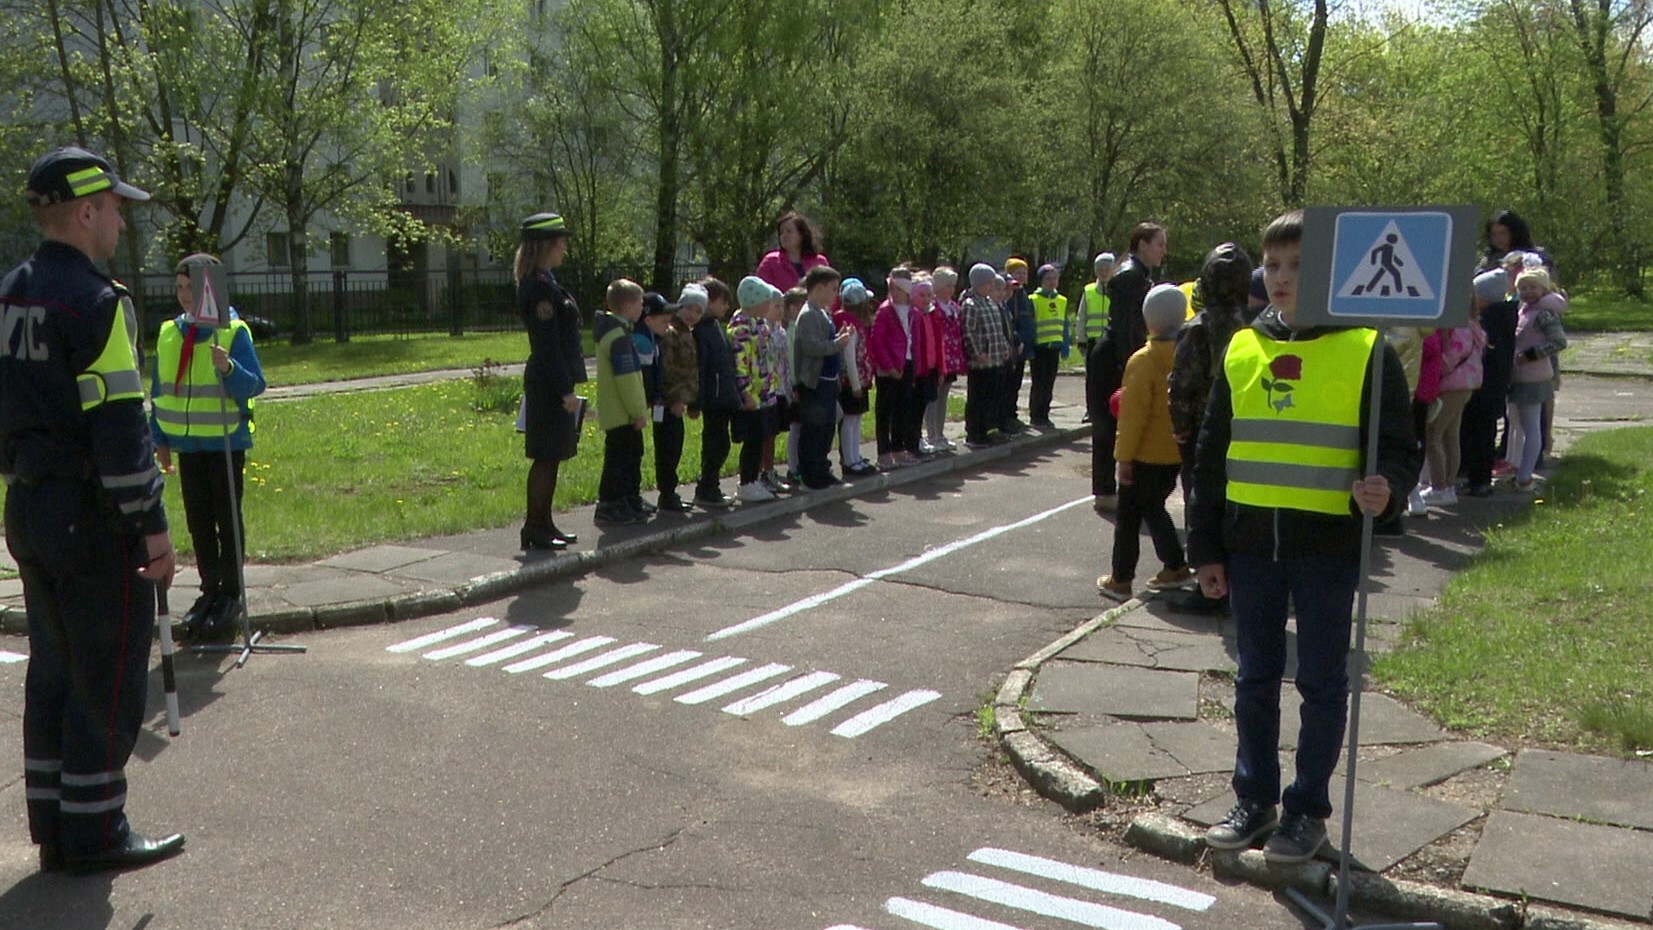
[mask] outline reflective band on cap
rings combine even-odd
[[[524,230],[547,231],[558,231],[566,229],[566,223],[560,215],[554,215],[542,220],[524,225]]]
[[[103,168],[91,167],[68,174],[65,179],[76,198],[114,187],[114,182],[111,174]]]

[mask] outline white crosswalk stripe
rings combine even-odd
[[[1043,918],[1100,930],[1183,930],[1179,924],[1163,916],[1124,907],[1165,906],[1198,913],[1207,912],[1218,900],[1211,895],[1175,885],[994,847],[985,847],[970,853],[967,860],[999,874],[982,874],[953,870],[935,871],[919,881],[924,888],[943,893],[944,897],[927,901],[931,896],[892,896],[883,902],[883,912],[904,922],[901,926],[915,924],[935,930],[1025,930],[1015,924],[1003,922],[1008,912],[1020,912],[1044,927]],[[1006,880],[1006,876],[1055,882],[1070,890],[1063,893]],[[826,930],[869,930],[857,924],[841,923]],[[980,905],[987,905],[989,916],[973,912]]]
[[[4,650],[0,650],[0,664],[13,664],[23,662],[29,659],[27,655]]]
[[[643,696],[672,693],[675,703],[693,706],[733,698],[720,706],[724,713],[744,717],[773,710],[787,726],[802,726],[836,716],[841,718],[829,732],[843,738],[854,739],[942,696],[934,690],[911,690],[871,707],[855,707],[862,700],[889,687],[887,683],[859,678],[818,696],[819,692],[844,680],[840,674],[815,669],[769,684],[794,672],[794,666],[777,662],[757,664],[742,656],[708,656],[694,648],[663,652],[659,643],[622,642],[611,636],[591,635],[578,638],[569,630],[540,631],[540,627],[518,624],[504,627],[498,618],[480,617],[386,647],[390,653],[415,653],[429,661],[460,659],[471,668],[497,667],[512,675],[539,670],[543,678],[555,681],[582,680],[591,687],[610,688],[629,683],[631,692]]]

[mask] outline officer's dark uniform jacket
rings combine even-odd
[[[136,350],[136,319],[126,288],[101,273],[81,251],[65,244],[48,241],[0,284],[0,334],[0,472],[8,483],[36,484],[50,477],[94,481],[134,534],[156,534],[168,529],[162,499],[163,478],[155,464]]]
[[[1225,563],[1229,553],[1237,552],[1280,560],[1307,556],[1360,557],[1361,515],[1350,495],[1347,513],[1336,515],[1295,508],[1253,506],[1228,499],[1228,458],[1233,435],[1234,403],[1228,378],[1218,377],[1214,382],[1199,435],[1188,521],[1188,548],[1190,565]],[[1389,506],[1379,520],[1392,516],[1405,501],[1415,479],[1415,445],[1411,423],[1411,398],[1401,361],[1393,348],[1385,344],[1376,472],[1386,478],[1391,490]],[[1317,327],[1293,332],[1274,308],[1266,309],[1251,326],[1262,338],[1279,343],[1312,341],[1348,328]],[[1368,441],[1371,380],[1368,355],[1359,403],[1358,449],[1363,460]],[[1293,386],[1297,391],[1314,390],[1309,381]]]
[[[551,395],[559,400],[574,391],[574,386],[587,380],[582,345],[582,322],[577,304],[549,271],[541,270],[523,279],[518,286],[518,304],[530,339],[530,355],[525,368],[525,382],[544,385]]]

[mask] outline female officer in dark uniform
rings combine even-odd
[[[576,455],[582,402],[573,387],[586,380],[581,335],[583,328],[579,310],[572,296],[557,281],[552,271],[564,262],[569,234],[564,219],[555,213],[539,213],[524,219],[514,267],[518,308],[530,337],[530,354],[524,374],[525,453],[532,463],[527,477],[525,522],[520,536],[522,549],[562,549],[578,539],[556,528],[552,514],[560,462]]]

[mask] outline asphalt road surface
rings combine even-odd
[[[1000,768],[977,732],[976,713],[1010,666],[1106,608],[1093,587],[1107,557],[1111,530],[1090,511],[1084,445],[841,504],[479,608],[425,620],[304,635],[307,655],[258,655],[242,670],[205,658],[180,658],[184,735],[166,739],[156,676],[151,718],[131,766],[129,812],[139,830],[188,832],[184,856],[139,872],[86,878],[38,875],[25,823],[20,766],[24,664],[0,667],[0,865],[0,928],[210,928],[766,930],[1299,928],[1306,925],[1272,895],[1112,846],[1046,802],[1020,803],[984,786]],[[0,648],[27,651],[15,637]]]

